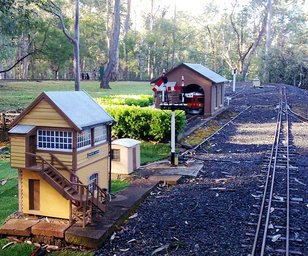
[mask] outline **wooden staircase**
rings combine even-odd
[[[101,188],[94,182],[90,184],[86,185],[82,183],[76,174],[54,155],[50,152],[50,163],[41,156],[27,152],[25,156],[34,157],[36,161],[36,165],[27,167],[27,169],[38,172],[42,178],[46,181],[65,198],[71,202],[71,211],[70,222],[77,221],[81,221],[83,226],[83,227],[92,222],[93,214],[101,214],[105,212],[109,196],[107,190]],[[63,169],[69,173],[70,180],[65,177],[54,165],[60,166]]]

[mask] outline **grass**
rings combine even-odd
[[[24,108],[34,100],[41,92],[46,91],[63,91],[74,90],[74,81],[44,81],[40,82],[34,81],[6,82],[0,82],[0,112],[11,110],[15,110],[20,108]],[[85,90],[94,98],[106,96],[123,94],[130,95],[150,95],[153,93],[150,84],[147,82],[111,82],[110,85],[111,89],[99,89],[99,81],[81,81],[81,90]]]
[[[25,243],[17,243],[12,245],[11,245],[4,249],[4,250],[0,249],[0,256],[30,256],[35,251],[36,247],[33,245]],[[85,252],[73,250],[60,250],[58,251],[52,251],[47,253],[46,255],[53,256],[92,256],[94,255],[93,251],[85,251]],[[11,241],[7,239],[0,239],[0,248],[1,248],[5,245]]]
[[[152,162],[167,158],[170,154],[170,144],[156,143],[148,142],[144,142],[144,140],[141,144],[141,165]]]
[[[18,192],[17,175],[17,171],[16,169],[12,169],[10,166],[9,160],[5,159],[7,160],[0,160],[0,180],[5,179],[7,179],[7,183],[4,185],[0,185],[0,226],[11,213],[16,211],[18,207]]]
[[[5,250],[0,249],[0,256],[30,256],[34,250],[35,248],[35,246],[24,243],[16,243],[4,249]],[[0,239],[0,248],[1,248],[5,245],[10,242],[9,240],[5,239]]]
[[[117,193],[122,190],[124,189],[129,185],[129,181],[125,180],[112,180],[111,183],[111,193],[113,194]]]

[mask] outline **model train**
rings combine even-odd
[[[184,101],[187,105],[186,108],[186,112],[190,114],[202,114],[204,110],[204,94],[203,94],[199,92],[191,92],[187,93],[184,93]]]

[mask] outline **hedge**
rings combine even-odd
[[[97,102],[101,105],[123,105],[134,106],[147,107],[153,105],[153,100],[154,102],[153,96],[147,95],[133,95],[135,96],[129,95],[118,95],[114,96],[104,96],[106,97],[95,98],[96,102]]]
[[[166,142],[170,140],[171,128],[171,111],[166,110],[162,110],[150,108],[145,108],[126,106],[119,107],[105,107],[105,109],[109,114],[113,116],[117,123],[113,126],[112,131],[113,136],[120,138],[126,137],[141,140],[150,141],[152,140],[162,142]],[[186,122],[186,117],[184,111],[176,111],[176,135],[182,132],[185,126]]]

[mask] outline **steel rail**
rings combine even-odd
[[[270,176],[272,168],[271,169],[274,153],[276,143],[278,146],[278,141],[277,139],[280,132],[281,120],[281,106],[282,108],[281,97],[280,99],[279,106],[279,110],[277,114],[276,124],[276,128],[273,142],[270,155],[270,160],[268,164],[267,172],[266,181],[264,188],[263,196],[261,205],[260,210],[257,226],[253,243],[251,255],[253,256],[257,253],[256,252],[260,230],[262,225],[263,212],[265,208],[266,196],[267,191],[269,186],[270,178]]]
[[[287,179],[286,177],[287,183],[287,188],[286,186],[287,192],[287,197],[286,195],[287,205],[287,210],[286,214],[287,219],[286,226],[286,256],[290,255],[289,254],[289,250],[290,230],[290,174],[289,170],[290,166],[289,149],[289,125],[288,108],[287,99],[286,88],[284,87],[285,106],[285,110],[286,128],[286,132],[287,160],[287,166],[286,171]]]
[[[282,125],[282,107],[283,103],[282,99],[283,95],[281,90],[281,102],[279,110],[280,114],[279,126],[277,139],[275,149],[275,153],[274,164],[272,168],[271,187],[269,195],[267,210],[267,212],[264,229],[263,237],[262,241],[261,254],[259,255],[264,256],[266,243],[268,228],[271,210],[272,201],[274,186],[276,170],[277,157],[278,153],[279,145],[280,133]]]

